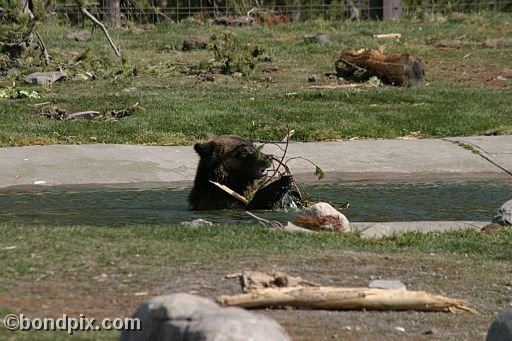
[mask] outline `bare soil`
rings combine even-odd
[[[367,286],[369,281],[377,278],[402,280],[409,290],[421,290],[466,300],[469,305],[478,310],[480,314],[462,313],[387,312],[357,311],[322,311],[289,309],[257,311],[276,319],[296,340],[482,340],[493,318],[512,304],[512,266],[498,261],[483,261],[473,258],[433,254],[382,254],[342,251],[303,255],[297,249],[297,256],[287,258],[271,256],[237,259],[229,258],[183,266],[167,265],[156,266],[150,264],[133,266],[128,259],[121,269],[112,268],[112,272],[91,276],[89,272],[76,269],[55,269],[62,281],[43,278],[33,281],[11,279],[17,285],[14,296],[3,290],[0,299],[4,306],[33,317],[58,317],[64,314],[82,314],[95,318],[131,316],[141,302],[149,297],[177,292],[187,292],[213,298],[223,294],[235,294],[241,291],[239,283],[235,280],[223,278],[226,274],[247,270],[267,271],[280,270],[327,286]]]

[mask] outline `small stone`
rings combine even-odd
[[[369,284],[369,288],[378,288],[382,289],[399,290],[407,290],[406,286],[401,281],[397,280],[376,279],[376,280],[371,281]]]
[[[181,222],[181,226],[182,225],[193,227],[207,226],[211,226],[214,224],[211,222],[200,218],[191,221]]]
[[[395,330],[401,332],[405,332],[405,328],[398,326],[394,328]]]
[[[321,45],[325,44],[330,43],[330,40],[328,36],[324,34],[318,33],[320,34],[312,35],[307,35],[303,37],[303,41],[306,43],[317,43]]]
[[[315,75],[310,76],[308,78],[308,82],[316,82],[317,80],[317,76]]]
[[[66,77],[66,74],[62,72],[58,71],[54,71],[52,72],[36,72],[26,76],[24,79],[27,83],[34,84],[40,84],[49,85],[57,81]]]
[[[429,329],[423,332],[422,334],[425,335],[433,335],[437,334],[437,330],[432,328],[430,329]]]

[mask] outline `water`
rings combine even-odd
[[[104,189],[71,191],[54,187],[42,192],[34,192],[11,194],[0,194],[0,223],[4,224],[57,226],[62,225],[123,226],[150,225],[169,225],[198,218],[202,218],[215,222],[247,222],[252,220],[243,211],[226,211],[192,212],[187,210],[187,198],[190,188],[171,189],[167,188],[144,190],[122,189]],[[473,181],[469,182],[388,183],[346,183],[323,185],[309,185],[304,188],[313,198],[338,204],[349,200],[351,206],[343,211],[350,221],[382,221],[441,220],[481,220],[490,221],[496,210],[504,202],[512,197],[512,181]],[[256,212],[264,218],[282,221],[292,220],[299,212],[265,212]]]

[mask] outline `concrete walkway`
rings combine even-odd
[[[438,139],[408,140],[362,140],[335,142],[293,143],[289,146],[288,157],[302,156],[318,164],[326,174],[325,181],[354,180],[416,180],[439,179],[512,179],[505,169],[512,173],[512,135],[491,137],[473,137]],[[191,146],[174,147],[127,145],[95,145],[59,145],[0,148],[0,188],[19,185],[66,185],[105,184],[117,186],[127,184],[131,187],[162,186],[174,186],[190,184],[194,176],[198,159]],[[315,180],[314,167],[304,160],[293,160],[288,164],[299,182]],[[275,146],[270,145],[265,148],[266,152],[281,155],[281,151]]]
[[[399,180],[483,179],[512,180],[512,136],[468,137],[440,139],[408,140],[362,140],[335,142],[295,143],[289,144],[288,157],[304,157],[319,165],[326,174],[325,181],[376,180],[380,181]],[[66,145],[34,146],[14,148],[0,148],[0,192],[24,191],[29,187],[43,188],[49,185],[134,187],[138,188],[191,185],[199,159],[191,146],[177,147],[126,145],[97,145]],[[479,229],[488,222],[462,221],[355,223],[351,226],[365,237],[380,237],[408,231],[430,232],[467,228]],[[299,182],[315,181],[314,166],[303,160],[292,160],[288,164]],[[281,156],[279,148],[269,144],[264,151]]]

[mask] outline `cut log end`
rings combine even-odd
[[[371,49],[359,51],[347,51],[343,52],[340,58],[336,61],[335,65],[338,76],[357,82],[367,81],[371,77],[375,76],[387,84],[402,86],[408,86],[421,84],[424,80],[424,65],[421,60],[409,54],[396,54],[384,56],[382,47],[378,49]]]

